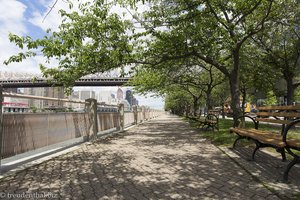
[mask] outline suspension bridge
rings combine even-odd
[[[45,78],[40,74],[23,73],[11,72],[0,72],[0,84],[4,88],[16,88],[39,87],[45,87],[62,86],[62,84],[55,81],[50,78]],[[75,82],[74,86],[119,86],[123,85],[129,81],[132,77],[121,77],[120,73],[114,72],[115,73],[108,72],[103,73],[98,73],[85,76],[79,79]]]

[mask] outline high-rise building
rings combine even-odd
[[[18,93],[18,88],[3,88],[3,92],[14,93]]]
[[[44,96],[44,89],[46,88],[25,88],[24,90],[24,94],[28,95],[37,96]],[[29,107],[36,107],[38,109],[43,109],[44,107],[44,103],[42,103],[46,100],[29,99],[28,100]]]
[[[82,90],[78,91],[79,95],[79,99],[81,100],[85,100],[91,98],[95,99],[95,91],[89,90]]]
[[[63,87],[45,87],[44,90],[44,94],[43,96],[47,97],[63,99],[65,98],[64,89]],[[47,100],[48,101],[44,101],[44,108],[60,108],[64,107],[64,106],[63,102],[59,101],[55,101]]]
[[[128,102],[130,105],[131,107],[132,105],[132,100],[133,98],[132,91],[128,89],[126,92],[126,97],[125,98]]]
[[[122,100],[124,95],[124,94],[121,88],[118,88],[117,93],[117,98],[118,100]]]
[[[96,94],[96,98],[98,102],[102,102],[106,104],[111,104],[111,102],[113,98],[112,99],[112,95],[111,91],[98,91]]]
[[[41,96],[46,97],[63,99],[65,98],[64,89],[63,87],[46,87],[44,88],[25,88],[24,90],[24,94],[36,96]],[[64,103],[59,101],[43,100],[29,99],[29,102],[28,100],[29,107],[35,107],[39,109],[50,108],[60,108],[64,107]]]
[[[137,103],[139,103],[137,99],[134,97],[132,99],[132,105],[140,105]]]

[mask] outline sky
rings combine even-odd
[[[63,9],[69,11],[69,5],[63,0],[59,0],[55,6],[45,19],[45,15],[49,12],[51,6],[54,4],[55,0],[0,0],[0,49],[0,71],[32,73],[40,73],[39,63],[45,64],[45,59],[40,55],[33,58],[30,58],[20,63],[12,63],[7,66],[2,62],[20,51],[14,44],[9,42],[8,35],[10,33],[16,34],[20,36],[24,36],[28,35],[35,39],[43,37],[46,33],[45,31],[49,28],[54,31],[57,30],[62,18],[58,15],[58,10]],[[163,109],[163,98],[155,98],[148,96],[147,97],[135,95],[139,101],[141,105],[146,105],[155,108]],[[57,63],[57,60],[52,60],[51,64]],[[104,88],[102,89],[108,90],[108,88]],[[114,87],[112,90],[116,90]]]

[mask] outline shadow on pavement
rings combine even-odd
[[[136,199],[140,200],[148,199],[274,199],[279,198],[254,179],[245,171],[217,148],[201,137],[185,123],[176,117],[164,116],[136,127],[124,133],[109,138],[98,140],[91,144],[84,144],[80,149],[30,168],[0,181],[0,192],[19,194],[23,192],[30,193],[51,193],[58,199]]]

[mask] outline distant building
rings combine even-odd
[[[3,92],[14,93],[19,93],[19,92],[18,88],[3,88]]]
[[[95,99],[95,91],[89,90],[80,90],[79,92],[78,90],[78,95],[80,100],[85,100],[91,98]]]
[[[132,99],[132,105],[139,105],[139,104],[138,100],[134,97]]]
[[[124,105],[124,111],[130,111],[131,107],[127,100],[124,100],[124,99],[119,102],[119,103]]]
[[[114,96],[111,91],[98,91],[96,95],[96,98],[98,102],[104,102],[106,104],[112,104],[112,102],[114,102],[113,98]]]
[[[117,93],[117,98],[118,100],[122,100],[124,96],[124,94],[121,88],[118,88]]]
[[[24,93],[25,95],[40,96],[44,96],[44,88],[26,88],[24,89]],[[42,109],[43,107],[43,100],[29,99],[28,100],[29,107],[36,107],[38,109]]]
[[[64,89],[63,87],[45,87],[44,90],[44,94],[43,96],[52,98],[56,98],[63,99],[65,98]],[[64,107],[64,103],[60,101],[56,101],[46,100],[42,103],[44,104],[44,108],[60,108]]]
[[[29,108],[28,99],[15,98],[11,97],[4,97],[4,101],[2,103],[2,112],[28,112]]]
[[[133,98],[132,91],[128,89],[126,92],[126,97],[125,98],[128,102],[130,105],[131,107],[132,105],[132,100]]]
[[[43,88],[25,88],[24,90],[24,94],[28,95],[39,96],[54,98],[58,98],[63,99],[65,98],[64,89],[63,87],[47,87]],[[28,101],[29,107],[35,107],[38,109],[61,108],[64,107],[64,103],[63,102],[47,100],[43,100],[29,99]]]
[[[74,91],[72,94],[71,99],[74,100],[78,100],[85,101],[87,99],[91,98],[95,99],[96,98],[96,94],[95,91],[94,91],[90,89],[91,90],[84,90]],[[83,104],[76,103],[72,103],[72,109],[73,107],[76,111],[77,109],[79,110],[83,110],[85,107],[85,105]]]

